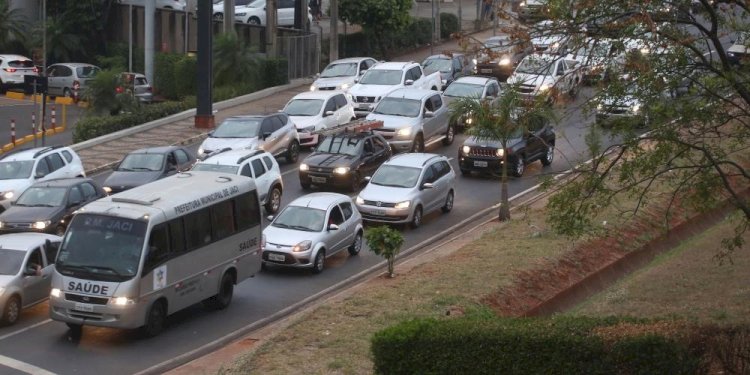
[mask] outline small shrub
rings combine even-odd
[[[453,33],[459,32],[460,27],[458,17],[451,13],[440,13],[440,21],[441,39],[449,39]]]
[[[387,260],[387,265],[390,278],[394,276],[394,266],[395,258],[399,252],[404,241],[403,235],[398,231],[388,226],[384,225],[365,230],[365,239],[371,251]]]
[[[182,111],[189,108],[185,102],[169,101],[167,102],[159,103],[141,106],[136,110],[113,116],[88,116],[79,120],[73,133],[73,142],[76,143],[95,138],[99,136],[111,133],[162,118]]]

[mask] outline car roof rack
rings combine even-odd
[[[22,148],[14,149],[6,153],[4,153],[1,157],[0,155],[0,160],[4,159],[15,154],[20,153],[26,151],[28,151],[32,149],[31,147],[24,147],[26,148]]]
[[[218,155],[225,152],[233,150],[231,149],[233,148],[226,147],[221,149],[213,151],[210,153],[204,156],[201,160],[204,161],[209,158],[213,156]]]
[[[155,198],[151,200],[142,200],[130,198],[118,197],[114,196],[111,198],[112,202],[123,203],[137,204],[140,205],[149,206],[153,205],[153,203],[161,199],[159,198]]]
[[[33,155],[33,158],[36,158],[41,155],[45,153],[53,150],[59,148],[64,147],[61,145],[55,145],[57,146],[53,146],[45,147],[38,151]]]
[[[266,151],[262,150],[257,150],[247,155],[243,156],[238,159],[236,163],[239,164],[243,162],[248,159],[253,157],[264,153]]]
[[[311,132],[311,134],[316,134],[322,136],[326,136],[337,135],[343,133],[359,133],[368,132],[374,129],[381,128],[383,127],[383,121],[377,120],[358,119],[344,124]]]

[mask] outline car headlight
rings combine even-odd
[[[498,63],[498,65],[502,66],[506,66],[511,64],[511,61],[509,57],[503,57]]]
[[[472,62],[475,66],[476,65],[478,61],[477,60],[475,57],[473,60],[472,58]]]
[[[301,129],[301,131],[306,132],[312,132],[316,130],[314,124],[313,126],[309,126]]]
[[[471,150],[470,146],[463,146],[462,148],[462,152],[466,155],[468,155],[469,154]]]
[[[521,1],[523,2],[520,2],[519,6],[521,7],[525,7],[526,5],[525,1]]]
[[[473,123],[473,119],[470,117],[466,119],[465,123],[469,125],[471,125]]]
[[[552,50],[556,50],[559,46],[559,44],[560,43],[556,42],[554,43],[550,46]]]
[[[394,208],[399,209],[404,209],[409,208],[410,204],[410,201],[404,201],[402,202],[396,203],[394,206]]]
[[[397,131],[397,135],[402,136],[410,136],[412,132],[412,131],[411,127],[404,127],[406,128],[402,128]]]
[[[198,152],[199,155],[203,155],[205,154],[205,150],[201,147],[199,147]]]
[[[311,91],[316,91],[317,89],[318,88],[314,85],[311,85],[309,89]]]
[[[349,167],[336,167],[333,172],[336,174],[343,175],[348,173],[350,169]]]
[[[310,249],[313,243],[309,240],[305,240],[293,246],[292,249],[293,252],[301,252],[306,251]]]
[[[349,83],[343,83],[340,88],[342,90],[346,90],[350,88],[351,86],[351,84]]]
[[[726,54],[730,57],[734,57],[735,55],[734,53],[730,52],[729,52]]]
[[[0,221],[0,228],[3,228],[5,226],[4,222]]]
[[[302,171],[307,171],[309,170],[309,166],[306,164],[302,163],[301,165],[300,163],[299,170]]]
[[[640,51],[643,54],[649,54],[651,49],[643,47],[645,48],[641,48]]]
[[[638,113],[641,107],[641,105],[639,104],[634,104],[631,108],[632,112],[637,113]]]
[[[118,306],[122,306],[135,304],[135,300],[131,298],[125,297],[117,297],[110,299],[110,304],[116,305]]]
[[[111,194],[112,190],[112,188],[107,186],[103,187],[103,189],[107,194]]]
[[[496,150],[496,156],[498,157],[502,157],[504,154],[504,149],[500,148]]]
[[[381,100],[381,96],[377,96],[375,100],[375,102],[379,102]]]
[[[49,221],[40,221],[34,222],[32,226],[34,229],[43,230],[48,227],[51,223],[51,221],[47,220]]]
[[[550,85],[546,84],[542,84],[539,89],[540,92],[545,92],[549,90],[550,89]]]
[[[9,191],[2,193],[2,198],[5,199],[12,199],[14,196],[14,192],[12,191]]]
[[[597,105],[596,109],[601,111],[604,107],[602,104],[597,104]]]
[[[364,199],[359,196],[357,196],[355,200],[355,203],[358,205],[364,205]]]
[[[50,292],[51,297],[58,298],[62,295],[61,290],[57,288],[52,288]]]

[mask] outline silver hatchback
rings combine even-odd
[[[47,68],[48,86],[48,94],[52,97],[60,96],[69,97],[78,100],[81,98],[89,82],[91,82],[100,70],[100,68],[91,64],[81,63],[61,63],[51,65]]]
[[[41,302],[45,301],[49,296],[51,285],[51,277],[53,272],[55,259],[62,238],[54,235],[39,233],[14,233],[0,236],[0,313],[0,322],[8,325],[13,324],[18,320],[22,308],[27,308]]]
[[[456,176],[446,157],[441,155],[425,153],[414,153],[397,155],[381,165],[369,181],[368,185],[362,190],[356,199],[356,205],[365,221],[392,223],[410,223],[413,228],[420,227],[425,214],[440,209],[445,213],[450,212],[453,207],[455,192],[455,182]]]

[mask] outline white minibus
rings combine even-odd
[[[155,336],[163,329],[168,315],[199,302],[217,309],[227,308],[231,301],[235,284],[255,275],[261,268],[261,213],[255,184],[251,178],[223,173],[194,171],[178,174],[95,201],[76,211],[63,238],[56,261],[49,306],[51,319],[67,323],[72,331],[80,334],[82,325],[122,328],[140,328],[148,336]]]

